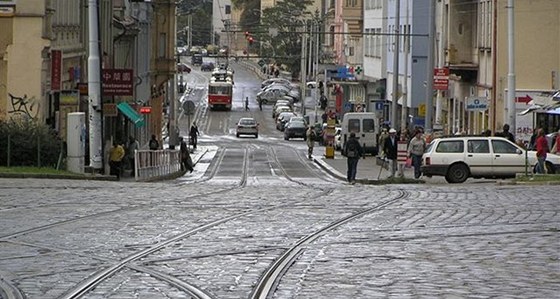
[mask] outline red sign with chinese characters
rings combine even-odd
[[[449,68],[438,68],[434,69],[434,75],[433,88],[436,90],[448,90],[449,72]]]
[[[54,91],[60,91],[61,89],[61,83],[62,55],[62,51],[58,50],[52,50],[51,53],[51,90]]]
[[[102,80],[103,96],[133,96],[133,69],[102,69]]]

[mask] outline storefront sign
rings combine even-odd
[[[486,111],[488,108],[488,99],[485,97],[468,97],[466,103],[465,102],[466,107],[465,107],[467,111]]]
[[[133,96],[133,69],[102,69],[103,95],[106,96]]]
[[[62,64],[62,51],[58,50],[52,50],[51,53],[51,90],[53,91],[57,91],[61,90],[62,72],[61,74]]]
[[[435,69],[434,70],[434,77],[433,88],[436,90],[448,90],[449,73],[449,69],[447,68],[437,68]]]

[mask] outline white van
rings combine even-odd
[[[364,149],[364,153],[369,153],[375,156],[379,153],[377,142],[379,131],[379,121],[377,118],[375,113],[367,112],[352,112],[344,114],[341,127],[341,142],[343,150],[348,139],[351,133],[355,133],[357,138]]]

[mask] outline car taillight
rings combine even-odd
[[[425,165],[431,165],[431,158],[430,157],[426,157],[425,160]]]

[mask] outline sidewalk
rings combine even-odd
[[[377,158],[369,155],[359,160],[356,178],[356,183],[367,184],[377,184],[387,180],[390,175],[390,171],[378,165]],[[329,159],[324,156],[325,148],[323,147],[317,147],[313,156],[314,162],[331,174],[333,176],[341,180],[346,181],[347,165],[347,160],[339,151],[335,151],[335,155],[333,159]],[[404,178],[403,182],[409,183],[413,182],[418,183],[423,183],[423,180],[414,180],[414,172],[413,168],[405,168],[404,173]]]

